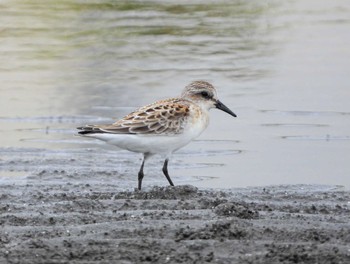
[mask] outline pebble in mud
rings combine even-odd
[[[256,210],[252,210],[247,206],[241,204],[230,202],[226,202],[228,203],[222,203],[215,207],[214,211],[217,215],[222,216],[233,216],[244,219],[253,219],[258,218],[259,214]]]

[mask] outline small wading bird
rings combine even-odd
[[[141,190],[142,182],[144,175],[143,171],[145,163],[150,156],[157,154],[163,154],[166,158],[162,170],[170,185],[174,185],[168,173],[168,162],[172,153],[177,150],[186,145],[201,134],[209,124],[209,109],[213,108],[217,108],[235,117],[237,116],[218,99],[216,90],[210,83],[203,81],[194,81],[185,87],[180,97],[163,100],[142,107],[112,124],[102,125],[87,125],[82,127],[78,127],[80,135],[95,138],[124,149],[134,152],[143,153],[143,160],[138,175],[138,189]]]

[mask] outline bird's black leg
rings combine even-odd
[[[139,172],[138,173],[138,190],[141,190],[142,182],[144,175],[143,169],[144,167],[145,161],[147,157],[145,153],[143,159]]]
[[[170,185],[173,186],[174,186],[174,185],[168,173],[168,168],[167,170],[168,164],[169,159],[167,158],[164,163],[163,168],[162,170]]]

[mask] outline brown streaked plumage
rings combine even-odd
[[[177,98],[171,98],[173,99],[162,100],[143,107],[129,114],[123,118],[112,124],[106,125],[99,125],[87,126],[82,129],[84,129],[81,134],[94,132],[96,133],[100,132],[121,134],[152,134],[161,135],[178,134],[182,132],[188,120],[189,111],[191,102],[184,100],[180,100]]]

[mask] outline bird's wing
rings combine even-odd
[[[88,125],[84,127],[80,127],[80,134],[102,133],[125,134],[154,134],[158,135],[165,134],[177,134],[182,132],[188,121],[190,105],[186,101],[179,99],[169,99],[167,100],[159,101],[155,103],[142,107],[114,123],[109,125]]]

